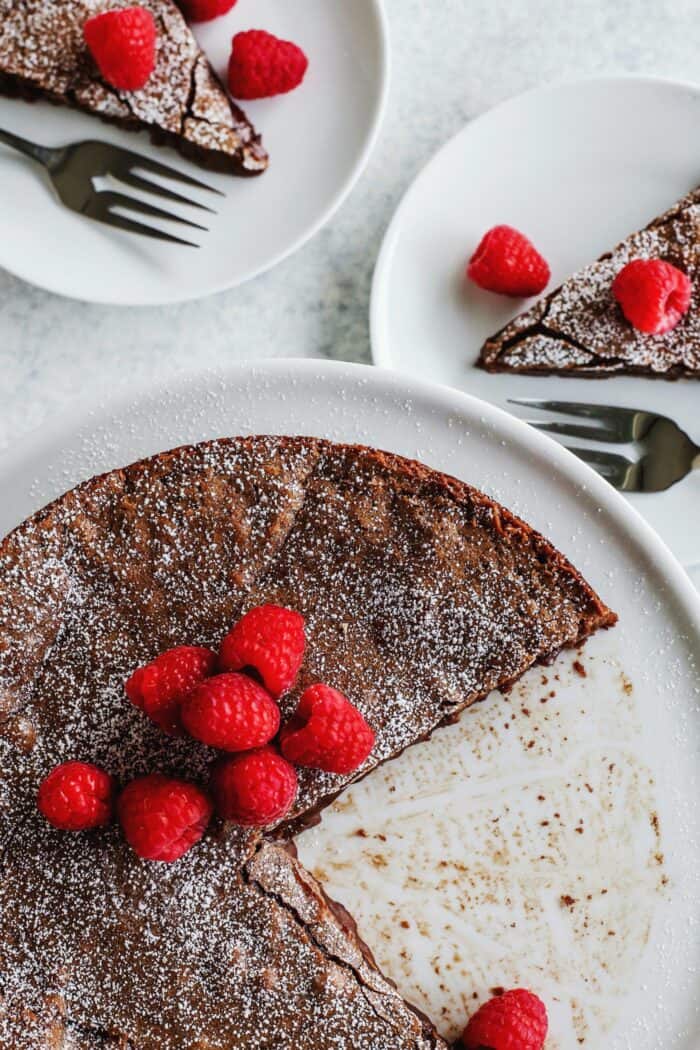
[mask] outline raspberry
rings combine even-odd
[[[128,842],[137,854],[144,859],[171,862],[177,860],[202,838],[212,814],[212,803],[206,794],[193,784],[157,773],[133,780],[123,789],[117,804],[119,818]]]
[[[466,1050],[480,1050],[484,1048],[491,1050],[542,1050],[548,1029],[547,1013],[544,1005],[536,995],[524,989],[510,990],[484,1003],[471,1018],[462,1035],[462,1043]]]
[[[62,830],[79,831],[107,824],[112,816],[114,785],[113,778],[95,765],[77,761],[69,761],[54,768],[40,784],[37,799],[38,809],[50,824]]]
[[[199,22],[211,20],[226,13],[235,6],[237,0],[178,0],[179,5],[188,20],[192,22]]]
[[[180,735],[182,731],[180,708],[183,698],[201,681],[213,673],[217,657],[211,650],[202,647],[180,646],[164,652],[150,663],[137,669],[125,683],[125,690],[129,699],[163,730],[173,735]]]
[[[651,334],[662,334],[674,328],[689,308],[692,289],[691,282],[687,275],[668,262],[653,259],[649,260],[635,260],[625,265],[615,278],[612,285],[612,292],[628,321],[638,330]]]
[[[265,690],[255,681],[243,674],[228,673],[218,675],[199,684],[184,700],[181,709],[183,725],[191,735],[207,745],[229,751],[245,751],[265,745],[273,738],[279,729],[280,713],[278,706]]]
[[[302,83],[309,62],[303,51],[294,43],[282,40],[262,30],[250,30],[236,34],[233,38],[228,70],[228,83],[231,94],[238,99],[255,99],[289,92]]]
[[[517,230],[507,225],[498,225],[489,230],[483,237],[468,264],[467,276],[481,288],[513,297],[524,297],[538,294],[543,291],[550,279],[550,269],[546,261],[527,238]]]
[[[126,91],[134,91],[143,88],[149,79],[155,67],[156,41],[156,26],[152,13],[139,5],[104,12],[88,19],[83,26],[84,39],[104,79],[116,89]]]
[[[259,674],[267,690],[276,698],[288,690],[292,685],[303,659],[305,645],[304,618],[297,612],[274,605],[264,605],[251,610],[236,624],[222,642],[219,658],[220,668],[225,671],[237,671],[250,667]]]
[[[323,684],[314,684],[302,693],[296,713],[282,731],[280,739],[281,750],[284,757],[298,765],[314,767],[330,772],[347,774],[356,770],[368,756],[374,744],[375,735],[358,710],[339,692]]]
[[[293,767],[280,755],[269,746],[227,759],[217,766],[212,775],[212,789],[218,814],[224,819],[246,826],[261,826],[268,825],[282,818],[289,812],[297,792],[297,776]]]

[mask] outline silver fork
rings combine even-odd
[[[198,245],[122,214],[126,211],[186,225],[207,232],[207,227],[114,189],[96,187],[93,180],[111,177],[126,185],[162,198],[214,213],[210,207],[141,176],[140,171],[222,195],[220,191],[177,170],[136,153],[98,140],[89,140],[55,148],[38,145],[0,128],[0,142],[10,146],[36,161],[46,169],[56,192],[63,204],[75,212],[117,228],[161,240],[194,247]]]
[[[554,421],[526,420],[533,428],[560,436],[620,444],[637,443],[641,453],[634,459],[609,451],[568,446],[569,450],[591,466],[617,489],[630,492],[653,492],[665,490],[694,470],[700,469],[700,449],[677,424],[668,417],[642,410],[593,404],[550,400],[514,399],[509,403],[554,413],[580,417],[591,421],[592,425]]]

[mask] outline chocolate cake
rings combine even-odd
[[[456,480],[394,455],[308,438],[253,437],[217,441],[168,452],[84,483],[18,527],[0,548],[0,1050],[113,1047],[143,1050],[234,1048],[299,1050],[445,1050],[433,1026],[382,977],[348,916],[295,860],[289,835],[310,821],[345,785],[456,717],[463,708],[617,619],[575,570],[543,537],[484,495]],[[349,777],[301,769],[299,794],[292,816],[278,827],[251,831],[215,822],[199,844],[174,865],[142,861],[128,847],[118,826],[73,835],[52,829],[36,811],[36,787],[53,765],[70,758],[96,762],[122,781],[156,769],[204,782],[214,754],[195,740],[164,735],[124,698],[123,683],[133,668],[174,644],[217,644],[242,611],[268,601],[289,605],[306,617],[308,645],[299,680],[281,705],[286,719],[306,684],[320,679],[347,693],[376,731],[377,745],[363,766]]]
[[[237,175],[257,175],[267,168],[268,158],[257,133],[241,109],[230,100],[173,0],[140,0],[142,6],[151,11],[156,23],[158,38],[156,67],[143,90],[122,92],[110,86],[100,75],[84,43],[82,27],[87,18],[106,9],[98,0],[0,0],[0,94],[45,100],[81,109],[129,130],[147,130],[155,143],[173,146],[185,156],[207,168]]]
[[[624,373],[667,379],[700,377],[700,186],[643,229],[631,235],[595,262],[576,273],[557,289],[510,322],[483,345],[478,364],[487,371],[602,377]],[[626,319],[611,293],[613,278],[632,259],[665,259],[687,274],[693,285],[691,306],[678,325],[664,335],[649,335],[634,328]]]

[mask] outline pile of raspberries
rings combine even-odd
[[[250,609],[225,637],[218,653],[200,646],[180,646],[161,653],[153,662],[138,668],[124,684],[128,699],[166,733],[174,736],[186,734],[225,753],[213,766],[208,789],[158,772],[132,780],[119,793],[113,776],[93,764],[72,760],[55,767],[39,786],[37,802],[40,812],[56,829],[81,831],[110,823],[115,810],[129,845],[144,859],[170,862],[178,859],[202,837],[213,815],[243,826],[269,826],[290,813],[297,793],[297,765],[345,775],[355,772],[370,755],[376,735],[350,700],[328,685],[315,683],[302,691],[295,713],[282,728],[278,699],[292,688],[303,659],[306,645],[304,617],[298,612],[271,604]]]

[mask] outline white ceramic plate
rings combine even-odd
[[[474,367],[481,344],[525,305],[464,284],[464,265],[485,230],[497,223],[509,223],[525,231],[547,256],[552,268],[552,286],[655,216],[700,181],[697,143],[700,136],[700,87],[649,78],[621,77],[557,84],[516,97],[469,124],[434,157],[407,192],[388,230],[376,269],[372,299],[372,342],[375,363],[415,376],[445,383],[506,407],[508,398],[529,397],[587,401],[647,408],[671,415],[700,443],[697,409],[700,387],[696,381],[664,382],[632,377],[601,380],[490,375]],[[663,495],[631,497],[631,501],[655,527],[685,565],[700,561],[700,532],[688,527],[700,508],[700,471]]]
[[[180,159],[176,151],[153,148],[147,137],[110,128],[90,116],[43,104],[31,104],[0,98],[0,126],[50,146],[96,136],[139,151],[181,168],[225,191],[225,200],[205,194],[199,199],[218,209],[207,234],[193,231],[200,250],[165,244],[117,231],[70,213],[56,202],[41,173],[31,162],[0,147],[0,227],[0,265],[23,278],[56,293],[83,300],[124,305],[161,304],[193,299],[234,286],[265,270],[298,248],[332,216],[362,171],[378,131],[388,84],[388,42],[382,0],[256,0],[255,4],[240,3],[226,16],[193,28],[218,72],[224,75],[233,33],[259,27],[299,43],[310,57],[309,70],[302,86],[288,95],[245,104],[246,111],[262,135],[271,157],[269,170],[258,178],[244,179],[206,173]],[[182,212],[200,223],[202,213]],[[186,227],[169,225],[170,231],[181,234]]]
[[[84,419],[58,422],[0,461],[0,534],[33,509],[84,477],[177,444],[228,434],[259,432],[301,433],[372,444],[418,458],[475,483],[522,514],[563,548],[620,614],[619,627],[593,638],[580,657],[564,653],[552,668],[530,672],[507,699],[496,695],[355,787],[327,812],[322,826],[299,837],[301,856],[358,918],[361,932],[404,994],[426,1008],[448,1038],[454,1035],[475,1003],[496,986],[524,984],[538,990],[550,1008],[552,1032],[546,1050],[696,1050],[700,1036],[697,984],[700,973],[700,814],[698,810],[700,601],[679,565],[647,525],[613,491],[569,454],[507,414],[461,393],[375,369],[309,361],[277,361],[192,380],[118,403],[93,406]]]

